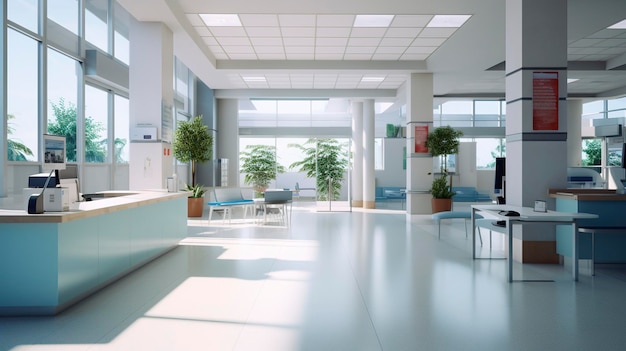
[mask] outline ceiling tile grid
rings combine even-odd
[[[457,28],[425,28],[434,15],[395,15],[387,27],[354,27],[356,14],[335,15],[257,14],[238,14],[242,26],[206,26],[199,14],[186,14],[198,35],[202,38],[218,60],[389,60],[393,61],[414,60],[425,60],[457,30]]]

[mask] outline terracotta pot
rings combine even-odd
[[[447,211],[451,211],[452,207],[452,199],[450,198],[431,198],[432,213],[434,213]]]
[[[203,197],[197,198],[190,198],[192,197],[188,198],[188,217],[202,217],[203,211],[204,198]]]

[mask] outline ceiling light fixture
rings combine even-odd
[[[380,82],[384,81],[385,77],[377,76],[364,76],[363,78],[362,76],[361,82],[368,83],[376,82]]]
[[[472,15],[435,15],[432,19],[427,25],[426,27],[435,28],[457,28],[462,26]]]
[[[608,29],[626,29],[626,19],[623,20],[613,25],[608,27]]]
[[[238,15],[234,14],[199,14],[199,15],[206,25],[210,27],[241,27],[242,25]]]
[[[263,76],[242,76],[242,79],[246,82],[266,82],[266,78]]]
[[[579,80],[580,79],[572,78],[568,78],[567,80],[567,84],[575,82]]]
[[[354,22],[354,27],[389,27],[395,15],[357,15]]]

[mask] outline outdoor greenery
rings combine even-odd
[[[299,144],[290,144],[287,146],[297,148],[301,150],[305,156],[303,160],[292,163],[288,168],[296,169],[300,172],[305,172],[307,177],[316,179],[317,196],[319,200],[328,200],[329,186],[329,180],[332,187],[332,200],[338,200],[341,192],[342,184],[346,170],[348,166],[348,152],[344,146],[340,144],[337,140],[328,138],[310,138],[303,145]]]
[[[582,165],[585,166],[601,165],[601,156],[602,152],[601,142],[599,139],[593,139],[591,140],[585,140],[584,145],[582,150],[585,156],[582,160]]]
[[[245,150],[240,152],[241,166],[240,172],[245,174],[244,179],[245,183],[254,187],[257,192],[262,192],[267,188],[272,180],[276,179],[278,173],[285,173],[285,167],[279,164],[277,160],[276,151],[275,147],[270,145],[248,145]]]
[[[202,116],[196,116],[190,121],[184,121],[180,122],[175,132],[173,147],[173,153],[175,158],[182,163],[186,163],[191,162],[192,176],[192,181],[191,188],[195,187],[195,183],[196,163],[202,163],[211,160],[212,157],[213,137],[210,133],[208,127],[202,123]]]
[[[8,158],[9,161],[27,161],[29,156],[33,156],[32,150],[25,145],[15,140],[8,138],[7,142]],[[14,132],[14,128],[11,125],[10,120],[15,118],[15,116],[11,114],[7,114],[7,136],[9,136]]]
[[[450,184],[447,183],[448,169],[447,167],[449,155],[458,153],[459,143],[460,145],[459,138],[464,134],[460,131],[456,130],[449,126],[435,128],[428,136],[426,142],[426,146],[433,157],[442,156],[442,161],[440,164],[440,170],[441,176],[435,178],[431,186],[430,192],[434,198],[451,198],[455,193],[451,191],[452,183],[452,177],[450,174]]]
[[[77,110],[74,104],[61,98],[57,104],[51,103],[55,119],[48,121],[48,133],[55,135],[66,136],[66,158],[68,162],[76,162],[76,155],[77,149],[76,145],[77,139]],[[101,133],[104,129],[102,123],[94,121],[92,117],[86,116],[84,121],[85,153],[85,162],[105,162],[107,153],[107,139],[99,139]]]
[[[76,162],[76,139],[77,111],[75,105],[61,98],[57,104],[51,103],[54,115],[54,119],[48,120],[48,134],[66,136],[66,158],[68,162]],[[85,118],[85,162],[106,162],[107,149],[108,139],[99,139],[100,134],[104,129],[102,123],[97,122],[89,116]],[[32,150],[23,144],[13,139],[8,139],[8,161],[27,161],[29,156],[33,156]],[[121,163],[128,162],[122,159],[122,151],[127,143],[126,139],[116,138],[114,142],[116,162]],[[14,131],[9,122],[8,131],[8,135],[12,134]],[[16,117],[14,115],[8,114],[8,121]]]

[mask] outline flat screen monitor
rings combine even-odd
[[[50,172],[54,170],[64,170],[66,167],[66,140],[65,136],[52,135],[48,134],[43,134],[43,161],[42,168],[43,172]]]
[[[499,193],[503,195],[504,195],[503,191],[502,191],[504,188],[503,184],[503,180],[506,175],[506,163],[505,158],[496,158],[495,167],[495,176],[494,187],[495,193]]]
[[[622,144],[621,161],[621,166],[622,168],[626,168],[626,143],[624,143]]]

